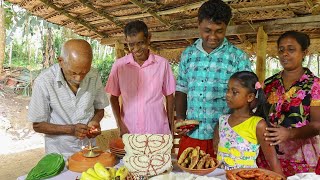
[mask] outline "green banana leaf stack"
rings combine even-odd
[[[64,169],[65,163],[65,162],[62,155],[60,154],[54,153],[50,153],[43,157],[37,164],[28,174],[26,180],[40,180],[49,178],[57,175]]]

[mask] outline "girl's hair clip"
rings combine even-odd
[[[263,88],[262,87],[262,86],[260,82],[258,80],[255,84],[255,89],[257,90],[255,98],[258,98],[259,94],[258,90]]]
[[[259,81],[255,83],[255,89],[257,90],[262,88],[262,86]]]

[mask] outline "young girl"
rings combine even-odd
[[[268,144],[271,144],[264,140],[264,136],[263,135],[267,126],[268,120],[264,121],[263,116],[266,112],[264,106],[266,99],[263,91],[257,77],[253,72],[246,71],[242,71],[234,74],[230,77],[226,94],[226,102],[231,111],[231,114],[221,116],[215,130],[215,138],[218,142],[215,143],[215,147],[218,152],[217,159],[222,162],[226,170],[241,168],[257,168],[256,159],[259,153],[259,149],[260,145],[273,171],[283,175],[281,167],[276,155],[276,149]]]

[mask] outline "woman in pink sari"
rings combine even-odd
[[[290,176],[297,173],[308,172],[314,172],[320,152],[320,139],[319,135],[320,129],[320,79],[313,74],[309,69],[302,66],[303,59],[307,53],[310,42],[308,35],[299,32],[289,31],[280,36],[277,42],[278,46],[278,54],[283,70],[269,78],[265,81],[265,92],[267,96],[270,107],[270,112],[269,117],[274,126],[268,127],[265,134],[266,140],[270,141],[270,145],[277,146],[278,155],[283,171],[286,176]],[[263,154],[260,152],[257,162],[259,167],[268,169],[269,167],[264,158]]]

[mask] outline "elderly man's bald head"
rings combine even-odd
[[[77,87],[85,77],[88,72],[89,72],[91,68],[92,58],[92,49],[90,45],[87,41],[79,39],[74,39],[67,41],[63,46],[61,51],[61,55],[58,60],[63,73],[65,78],[69,85]]]
[[[65,63],[71,60],[73,61],[77,61],[74,63],[86,63],[84,64],[91,63],[92,61],[92,49],[90,45],[87,41],[80,39],[71,39],[64,43],[64,45],[62,46],[60,58],[62,58],[63,59]]]

